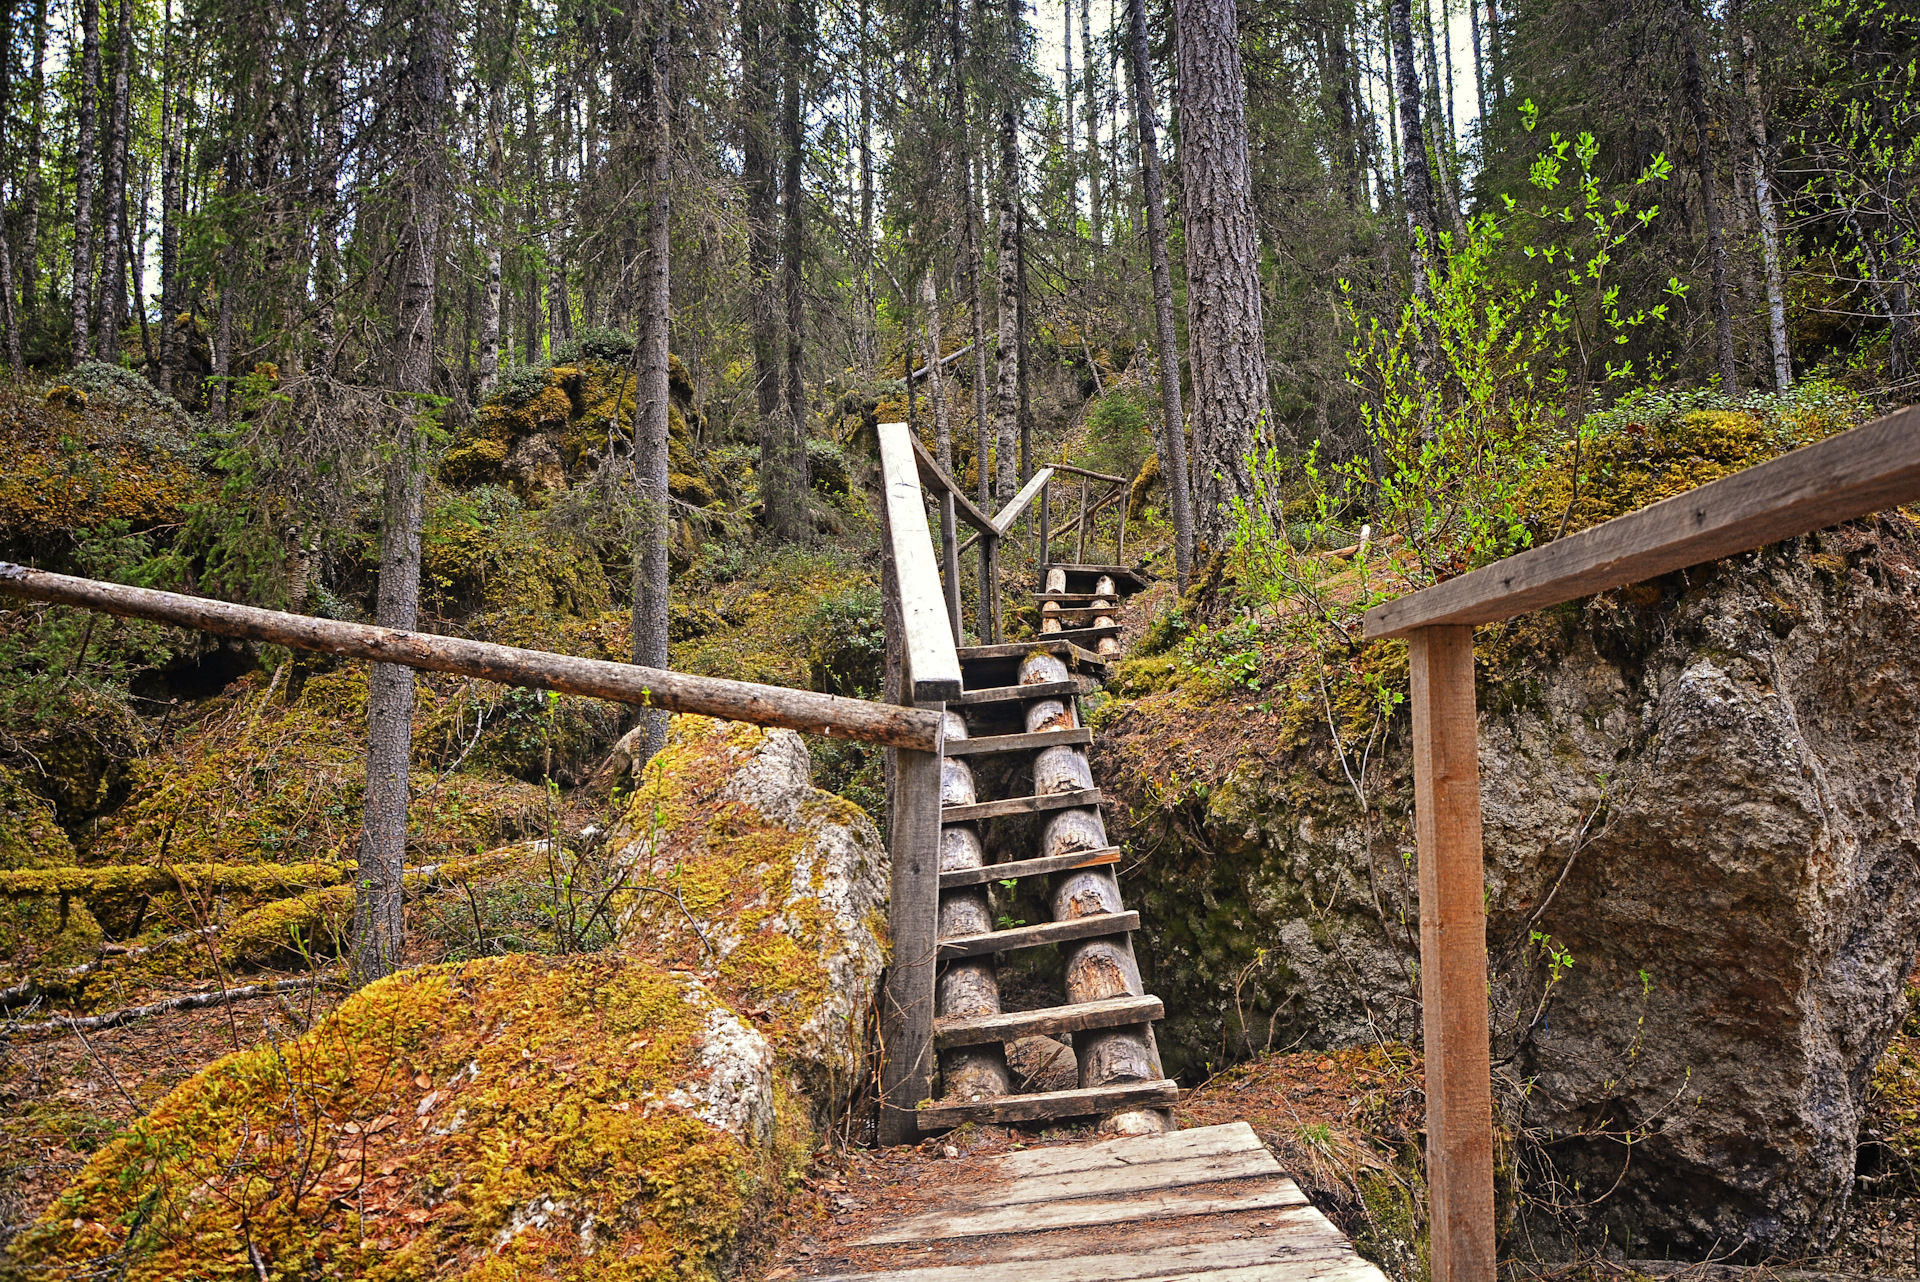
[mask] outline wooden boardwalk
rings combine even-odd
[[[960,1163],[931,1163],[919,1186],[905,1190],[905,1203],[928,1209],[868,1226],[829,1257],[791,1264],[768,1276],[836,1282],[1228,1282],[1386,1282],[1380,1270],[1358,1258],[1345,1238],[1302,1194],[1245,1122],[1178,1132],[1043,1147]]]

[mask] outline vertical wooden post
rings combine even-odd
[[[896,749],[892,820],[890,909],[891,956],[880,1012],[882,1036],[881,1105],[878,1121],[878,1142],[889,1146],[919,1141],[915,1105],[932,1096],[934,994],[939,866],[941,754]]]
[[[943,490],[940,499],[942,550],[945,571],[944,592],[955,646],[963,645],[961,607],[960,574],[955,500],[951,492]]]
[[[1051,484],[1050,480],[1043,485],[1039,500],[1039,535],[1038,580],[1043,592],[1050,559],[1050,494]]]
[[[1421,978],[1428,1115],[1427,1135],[1432,1282],[1494,1282],[1495,1254],[1485,909],[1472,626],[1441,624],[1409,633],[1421,940]]]
[[[1081,476],[1079,483],[1079,516],[1076,543],[1075,564],[1084,564],[1087,533],[1088,496],[1087,492],[1088,480]]]
[[[1126,487],[1120,487],[1120,493],[1118,530],[1116,540],[1115,565],[1122,565],[1126,564],[1124,551],[1129,507],[1129,496]]]

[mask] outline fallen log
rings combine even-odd
[[[0,1033],[40,1034],[44,1033],[91,1032],[166,1013],[217,1006],[236,1001],[248,1000],[312,988],[330,982],[329,977],[307,977],[185,995],[87,1017],[59,1016],[41,1020],[14,1020],[0,1026]]]
[[[232,865],[228,864],[123,865],[96,867],[68,866],[0,871],[0,897],[10,899],[61,896],[79,897],[186,892],[292,893],[339,884],[355,875],[355,865],[342,862],[308,862],[291,864]]]
[[[52,573],[0,561],[0,595],[63,604],[300,649],[632,704],[929,752],[938,751],[939,714],[895,705],[518,648],[470,640],[317,618]]]

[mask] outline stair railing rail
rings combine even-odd
[[[1496,1270],[1485,899],[1473,628],[1755,549],[1920,499],[1920,407],[1911,407],[1596,526],[1372,608],[1364,617],[1366,638],[1405,638],[1409,646],[1418,872],[1423,1029],[1426,1072],[1432,1282],[1494,1282]]]
[[[1127,478],[1062,463],[1049,465],[1054,473],[1077,479],[1078,514],[1056,531],[1052,527],[1052,485],[1044,486],[1039,509],[1039,578],[1045,584],[1048,569],[1054,564],[1053,551],[1055,540],[1070,534],[1075,536],[1074,564],[1086,563],[1090,532],[1100,515],[1111,505],[1120,504],[1116,526],[1113,565],[1124,565],[1128,517],[1130,483]],[[1092,486],[1099,482],[1097,492]]]

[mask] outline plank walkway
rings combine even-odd
[[[921,1192],[929,1209],[872,1226],[830,1258],[789,1265],[770,1274],[817,1282],[1267,1282],[1386,1282],[1380,1270],[1359,1258],[1345,1238],[1303,1195],[1244,1121],[1168,1134],[1051,1146],[1000,1155]]]

